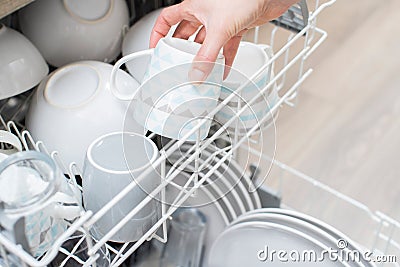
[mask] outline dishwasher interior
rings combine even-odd
[[[262,117],[257,125],[248,129],[244,134],[238,131],[237,120],[246,109],[239,104],[235,107],[237,115],[223,125],[213,124],[207,138],[202,141],[186,142],[190,134],[178,141],[162,140],[152,132],[147,136],[156,141],[162,154],[156,162],[161,174],[161,183],[122,220],[100,239],[93,238],[94,225],[125,196],[135,189],[136,183],[131,183],[98,211],[84,210],[73,220],[69,221],[66,229],[54,242],[49,250],[43,256],[35,257],[26,252],[21,246],[11,241],[6,234],[0,233],[0,255],[4,260],[4,266],[103,266],[98,260],[105,260],[108,266],[136,266],[136,259],[145,257],[148,253],[150,243],[156,243],[160,246],[168,241],[169,222],[175,211],[200,190],[203,184],[218,171],[231,163],[249,180],[248,185],[255,185],[249,192],[255,191],[257,195],[244,210],[267,208],[279,208],[298,211],[318,219],[334,227],[365,249],[377,255],[395,255],[400,258],[400,223],[378,211],[371,210],[361,203],[321,183],[317,177],[311,177],[289,166],[275,158],[274,141],[275,136],[274,119],[279,120],[279,108],[290,108],[295,113],[298,94],[302,84],[314,71],[307,65],[307,60],[326,39],[329,34],[317,26],[319,13],[329,12],[329,8],[337,0],[316,0],[307,2],[310,12],[306,19],[308,23],[302,26],[297,16],[305,15],[294,11],[279,21],[275,21],[275,26],[257,28],[248,35],[248,39],[253,43],[262,45],[269,55],[269,61],[259,71],[269,70],[271,79],[254,99],[275,88],[280,96],[270,106],[269,113]],[[64,161],[62,154],[55,151],[49,151],[41,140],[35,140],[25,126],[25,119],[33,93],[32,90],[0,102],[0,118],[2,129],[10,132],[19,137],[24,150],[34,150],[43,152],[51,157],[64,175],[68,178],[68,182],[81,191],[83,177],[81,168],[77,163]],[[162,202],[159,219],[135,242],[113,243],[108,240],[131,220],[153,197],[160,197]],[[179,192],[170,200],[173,205],[166,204],[166,189],[169,185]],[[226,218],[228,224],[241,215],[231,206],[233,216]],[[188,178],[184,186],[177,181],[183,172]],[[395,262],[390,263],[376,263],[377,266],[400,266]],[[207,121],[203,120],[193,129],[192,133],[198,130]],[[171,156],[180,151],[180,156],[171,163]],[[215,113],[222,109],[225,103],[221,103],[214,109]],[[229,203],[224,203],[221,213],[229,209]],[[227,135],[224,129],[233,127],[233,133]],[[259,39],[270,39],[267,44],[260,44]],[[185,172],[188,167],[195,168],[192,172]],[[265,129],[260,129],[259,125],[268,125]],[[340,219],[351,217],[351,222]],[[272,174],[268,175],[271,168],[275,170]],[[207,161],[212,162],[211,166],[206,165]],[[291,20],[291,24],[283,23]]]

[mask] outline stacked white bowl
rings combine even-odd
[[[21,10],[19,14],[19,21],[22,31],[36,46],[49,64],[58,67],[79,60],[95,60],[107,62],[111,62],[120,54],[123,32],[129,26],[129,11],[125,0],[37,0]]]
[[[35,47],[28,39],[18,32],[12,29],[0,24],[0,99],[8,98],[24,92],[34,87],[47,75],[49,70],[47,65],[39,51]]]
[[[108,133],[124,130],[144,134],[144,128],[135,121],[128,113],[128,102],[120,101],[111,94],[109,80],[111,73],[112,65],[96,61],[83,61],[70,64],[56,70],[43,80],[33,96],[26,122],[27,127],[35,139],[42,141],[50,151],[57,150],[66,163],[76,162],[82,168],[87,148],[97,138]],[[130,90],[139,86],[137,82],[128,74],[121,70],[117,74],[117,83],[121,90]]]

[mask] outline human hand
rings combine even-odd
[[[200,81],[204,81],[212,70],[212,64],[201,64],[201,62],[214,62],[222,48],[225,59],[225,66],[224,79],[228,76],[230,68],[232,65],[235,57],[241,40],[245,32],[250,28],[261,25],[280,16],[292,5],[300,0],[186,0],[178,4],[164,9],[158,18],[153,29],[150,40],[150,47],[154,48],[160,39],[166,36],[173,25],[179,24],[173,36],[178,38],[187,39],[191,36],[201,27],[200,30],[196,36],[195,41],[203,44],[195,58],[189,75],[191,80]]]

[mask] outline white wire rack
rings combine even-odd
[[[130,184],[98,212],[86,211],[81,214],[80,218],[71,223],[67,231],[54,242],[54,247],[39,259],[33,257],[19,246],[11,242],[4,236],[0,234],[0,251],[2,258],[18,258],[20,262],[18,266],[46,266],[62,254],[58,266],[68,266],[69,262],[74,261],[76,266],[96,266],[96,260],[100,257],[107,257],[111,266],[120,266],[136,251],[146,242],[155,239],[165,243],[168,237],[166,223],[175,210],[191,196],[221,165],[224,161],[237,157],[237,151],[244,150],[260,159],[264,162],[273,164],[282,170],[281,185],[289,180],[295,184],[296,180],[301,186],[309,188],[324,196],[327,207],[336,201],[344,203],[337,212],[355,209],[362,219],[362,227],[367,224],[371,226],[362,233],[348,233],[349,228],[341,224],[339,220],[325,216],[322,209],[315,208],[311,199],[309,205],[298,207],[295,199],[288,198],[284,205],[310,214],[327,222],[338,228],[365,247],[378,253],[400,255],[400,223],[378,212],[373,212],[360,203],[320,183],[315,179],[297,171],[276,160],[269,154],[262,150],[260,135],[253,134],[259,130],[257,126],[248,131],[245,136],[235,136],[219,153],[223,155],[209,171],[200,177],[194,172],[190,179],[194,185],[190,188],[180,187],[173,181],[180,171],[177,169],[166,174],[166,159],[180,147],[190,135],[200,128],[201,123],[181,140],[165,146],[160,158],[154,163],[160,167],[162,179],[160,185],[99,240],[94,240],[89,234],[94,224],[126,195],[136,187],[135,183]],[[302,31],[296,34],[289,32],[278,27],[273,27],[268,33],[270,40],[269,45],[274,53],[268,62],[253,78],[269,68],[274,70],[275,74],[266,87],[261,90],[260,95],[276,85],[281,98],[271,108],[272,113],[277,112],[282,105],[294,106],[298,89],[303,82],[311,75],[312,69],[306,69],[306,62],[310,55],[323,43],[327,36],[326,32],[317,27],[317,17],[325,9],[334,4],[336,0],[315,0],[313,5],[308,24]],[[181,193],[174,200],[175,205],[168,206],[163,205],[160,219],[137,241],[133,243],[127,243],[116,246],[110,245],[107,241],[150,201],[158,194],[164,196],[166,185],[172,185],[181,189]],[[59,166],[63,172],[69,176],[72,183],[79,187],[75,177],[81,177],[81,172],[75,163],[66,163],[56,151],[48,151],[43,142],[34,140],[28,131],[24,129],[22,121],[23,114],[30,99],[30,95],[24,95],[14,112],[10,115],[0,106],[1,115],[7,113],[6,119],[11,121],[6,122],[0,117],[4,128],[17,135],[23,144],[26,150],[38,150],[49,154]],[[196,168],[200,167],[197,159],[202,150],[213,142],[225,138],[223,128],[219,128],[203,142],[198,142],[192,146],[193,153],[179,164],[181,168],[195,162]],[[219,105],[210,115],[211,117],[233,98],[233,94]],[[263,30],[258,27],[254,33],[254,42],[258,43]],[[145,171],[137,178],[139,181],[149,173],[150,169]],[[223,126],[234,125],[236,118],[233,118]],[[246,107],[238,107],[238,116],[245,111]],[[265,116],[259,123],[267,121],[271,117]],[[284,195],[286,191],[281,188],[280,192]],[[64,245],[71,241],[73,245],[69,246]],[[250,104],[256,100],[257,96],[248,103]],[[284,42],[278,43],[284,38]]]

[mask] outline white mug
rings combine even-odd
[[[100,239],[106,234],[157,187],[161,181],[158,170],[152,165],[159,156],[159,152],[155,144],[148,138],[140,134],[124,132],[115,132],[98,138],[89,146],[83,172],[83,196],[85,208],[94,212],[98,212],[102,208],[131,183],[135,183],[136,187],[118,202],[103,216],[95,223],[92,229],[92,233],[96,239]],[[111,241],[118,242],[131,242],[136,241],[152,227],[157,221],[159,217],[159,213],[160,203],[158,199],[153,199],[147,204],[124,226],[113,236],[111,237]],[[146,176],[139,182],[136,178],[148,168],[153,168],[151,173]]]
[[[252,128],[257,125],[261,129],[269,125],[274,118],[275,114],[271,114],[270,110],[279,99],[276,85],[271,86],[269,90],[262,94],[259,93],[269,82],[273,77],[272,67],[268,67],[257,76],[254,80],[249,80],[262,68],[267,65],[269,60],[272,55],[269,50],[269,46],[255,44],[247,42],[241,42],[233,65],[229,75],[223,82],[220,98],[221,103],[231,94],[235,94],[235,97],[216,114],[215,119],[219,124],[223,125],[229,121],[232,117],[238,117],[239,122],[235,121],[230,124],[225,126],[228,132],[236,134],[240,136],[244,135]],[[266,116],[271,116],[261,126],[260,120]],[[254,103],[250,105],[248,104],[255,96],[259,96]],[[239,110],[244,107],[247,109],[239,115],[236,115]],[[235,92],[241,86],[245,87],[239,92]]]
[[[174,139],[181,139],[201,121],[205,121],[197,132],[193,133],[187,140],[192,141],[206,138],[213,118],[208,115],[217,105],[220,94],[224,68],[224,57],[220,53],[210,75],[203,83],[192,84],[188,77],[192,62],[201,45],[191,41],[171,37],[161,39],[155,48],[131,54],[124,57],[115,64],[111,78],[112,93],[121,100],[135,100],[135,111],[133,115],[137,121],[149,130],[162,136]],[[121,92],[115,85],[115,74],[121,65],[137,58],[151,55],[151,60],[145,75],[144,81],[139,89],[129,94]]]

